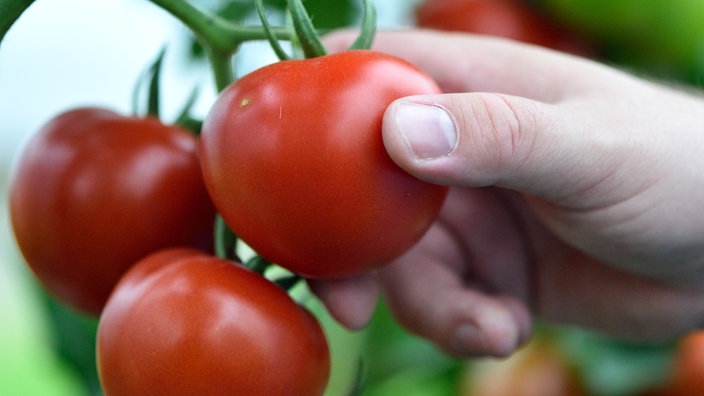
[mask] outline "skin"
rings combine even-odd
[[[506,40],[468,35],[410,31],[380,33],[374,47],[407,59],[434,77],[446,94],[403,98],[389,105],[384,118],[383,135],[387,151],[396,163],[418,178],[452,187],[436,224],[412,250],[375,274],[313,286],[336,318],[348,327],[359,328],[368,320],[380,289],[400,323],[455,356],[509,355],[530,336],[533,318],[580,326],[626,340],[653,343],[671,340],[704,324],[704,198],[704,133],[704,102],[699,96],[652,83],[588,60]],[[328,48],[342,49],[352,38],[344,32],[327,37]]]

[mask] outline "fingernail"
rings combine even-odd
[[[457,134],[454,121],[445,108],[436,105],[402,101],[396,104],[395,118],[396,124],[401,135],[417,159],[430,160],[449,155],[457,145]]]

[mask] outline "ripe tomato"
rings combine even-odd
[[[28,143],[17,164],[10,187],[9,204],[12,223],[17,242],[28,264],[47,290],[64,302],[87,313],[99,314],[112,288],[126,269],[144,256],[159,249],[175,245],[208,246],[212,241],[212,227],[215,211],[203,183],[197,156],[197,139],[188,132],[152,119],[129,118],[104,109],[80,108],[63,113],[46,124]]]
[[[666,385],[664,389],[653,392],[654,395],[663,396],[698,395],[704,394],[704,331],[696,331],[683,337],[678,346],[675,354],[671,377]]]
[[[591,52],[585,43],[570,34],[550,20],[520,0],[427,0],[416,9],[416,24],[421,27],[441,30],[467,32],[502,37],[568,52],[586,54]]]
[[[260,396],[295,395],[316,396],[324,393],[330,370],[329,352],[324,333],[315,318],[306,310],[298,305],[280,288],[259,275],[231,262],[188,249],[169,249],[148,256],[128,271],[111,296],[100,319],[97,342],[97,357],[99,376],[106,396],[172,395],[243,395]]]
[[[230,228],[262,256],[301,275],[316,278],[342,277],[366,271],[389,262],[414,244],[432,223],[443,202],[448,188],[420,181],[399,168],[386,153],[381,136],[381,125],[385,109],[395,99],[409,95],[441,92],[433,80],[414,66],[395,57],[372,51],[350,51],[317,58],[279,62],[252,72],[225,89],[204,121],[200,145],[201,161],[207,187],[218,210]]]
[[[462,385],[460,394],[468,396],[580,396],[588,394],[577,375],[569,365],[567,360],[554,345],[550,344],[549,339],[536,338],[529,343],[516,353],[505,360],[489,360],[479,361],[469,367],[467,377]]]

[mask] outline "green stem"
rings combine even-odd
[[[0,43],[7,32],[14,23],[20,16],[35,0],[0,0]]]
[[[207,13],[193,6],[185,0],[149,0],[178,19],[192,31],[205,50],[214,73],[217,89],[221,90],[233,81],[233,75],[231,61],[234,54],[243,42],[255,40],[266,40],[267,36],[261,26],[245,26],[234,24],[216,15]],[[271,31],[280,39],[290,39],[290,32],[286,29],[275,29]]]
[[[244,265],[251,270],[264,276],[265,271],[273,264],[259,255],[255,255],[247,261]]]
[[[218,92],[222,91],[227,86],[234,81],[234,74],[231,60],[235,50],[228,52],[221,52],[204,45],[205,51],[210,63],[211,69],[213,73],[216,88]]]
[[[376,9],[372,0],[365,0],[363,4],[364,8],[364,12],[362,22],[362,26],[359,35],[353,44],[349,48],[350,50],[361,49],[370,49],[373,43],[374,37],[376,33],[377,21]]]
[[[283,289],[289,292],[304,279],[297,275],[293,274],[293,275],[286,276],[275,280],[273,282]]]
[[[263,4],[263,0],[255,0],[255,6],[261,22],[263,28],[271,47],[279,59],[280,60],[289,60],[290,58],[287,53],[286,53],[273,33],[270,25],[267,18]]]
[[[288,0],[287,3],[295,31],[299,40],[303,51],[306,58],[312,58],[326,55],[327,51],[322,43],[318,34],[301,0]]]
[[[216,256],[225,259],[235,259],[236,261],[240,261],[236,253],[236,247],[238,239],[236,235],[231,231],[224,221],[224,219],[218,214],[216,217],[214,234],[215,234],[214,248]]]

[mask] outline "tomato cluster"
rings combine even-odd
[[[408,95],[440,92],[433,80],[403,60],[372,51],[358,50],[315,58],[274,63],[237,80],[224,90],[205,119],[200,136],[150,117],[130,117],[94,107],[70,110],[49,121],[28,144],[16,167],[10,190],[11,217],[16,238],[28,265],[49,292],[73,308],[100,317],[97,344],[99,376],[106,395],[179,394],[322,395],[331,369],[327,342],[317,320],[275,283],[235,262],[236,254],[216,258],[212,250],[220,235],[213,232],[217,210],[231,230],[262,257],[304,277],[333,278],[357,275],[390,262],[418,240],[436,217],[448,189],[415,179],[396,165],[384,150],[381,133],[382,115],[393,100]]]

